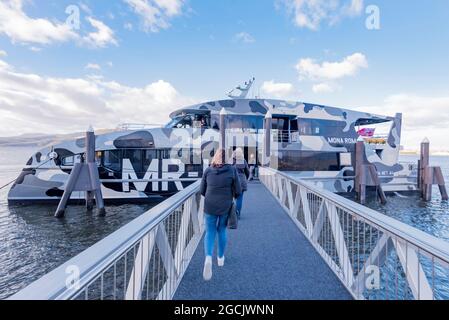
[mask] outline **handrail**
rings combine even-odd
[[[170,269],[176,267],[176,283],[170,283],[171,289],[161,298],[170,299],[182,277],[186,266],[182,263],[190,260],[202,234],[202,230],[198,216],[202,214],[199,192],[200,181],[198,181],[145,213],[120,229],[81,253],[11,297],[12,300],[22,300],[26,299],[41,300],[53,300],[74,299],[81,293],[89,294],[89,285],[101,278],[101,296],[95,298],[103,298],[105,272],[114,268],[114,290],[113,297],[116,298],[116,272],[121,259],[125,259],[125,281],[128,273],[126,269],[128,264],[134,262],[132,274],[134,278],[139,277],[142,285],[131,283],[125,284],[126,294],[124,299],[140,299],[145,279],[144,269],[148,270],[151,257],[156,254],[152,249],[157,245],[159,256],[164,262],[165,269]],[[167,237],[166,232],[171,232],[162,224],[182,206],[181,212],[176,218],[177,226],[169,225],[175,232]],[[176,257],[171,254],[170,239],[179,237]],[[66,284],[74,267],[79,277],[75,283]],[[187,238],[187,232],[180,234],[188,228],[189,223],[194,223],[195,234],[191,234],[191,239]],[[139,255],[146,256],[148,261],[139,260]],[[187,247],[178,244],[191,240]],[[127,259],[130,254],[134,253],[132,259]],[[190,219],[196,215],[196,219]],[[167,275],[168,280],[171,275]]]
[[[273,172],[286,178],[294,180],[305,187],[340,206],[345,207],[356,213],[366,220],[370,221],[396,235],[410,242],[419,242],[421,247],[430,253],[449,263],[449,243],[409,225],[380,213],[374,210],[324,189],[319,188],[314,185],[303,182],[300,178],[292,177],[280,171],[277,172],[270,168],[264,168],[264,170],[270,170]]]
[[[449,299],[449,289],[441,290],[438,281],[448,282],[446,271],[449,271],[449,243],[406,224],[333,193],[318,187],[296,177],[268,168],[260,168],[261,180],[273,194],[301,230],[352,294],[358,299],[373,298],[364,286],[367,276],[366,272],[373,265],[385,272],[382,276],[387,283],[383,285],[388,287],[388,279],[398,282],[399,274],[389,274],[384,266],[386,260],[390,263],[399,261],[405,273],[405,279],[399,279],[411,292],[414,299]],[[397,286],[393,292],[406,298],[408,290],[400,288],[399,293]],[[379,294],[384,298],[395,295],[386,289]]]

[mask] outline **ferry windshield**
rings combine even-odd
[[[167,128],[175,128],[178,123],[182,121],[181,120],[185,117],[183,116],[179,116],[174,118],[164,127]]]
[[[205,114],[186,114],[188,115],[184,115],[178,116],[172,119],[165,127],[168,128],[209,128],[210,126],[210,116]]]

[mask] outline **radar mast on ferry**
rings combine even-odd
[[[242,86],[238,86],[232,90],[228,93],[227,94],[228,97],[232,99],[244,99],[248,98],[249,92],[254,83],[256,79],[254,77],[251,79]]]

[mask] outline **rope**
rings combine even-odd
[[[15,178],[15,179],[9,182],[1,187],[0,186],[0,190],[2,190],[10,185],[15,182],[17,182],[15,181],[19,178]],[[36,166],[35,170],[38,169],[44,165],[54,159],[49,159],[43,163],[37,167]]]
[[[16,181],[17,179],[17,178],[13,180],[1,187],[0,186],[0,190],[4,189],[5,188]]]

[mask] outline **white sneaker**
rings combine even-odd
[[[223,267],[225,262],[225,257],[219,258],[218,256],[217,260],[218,264],[219,267]]]
[[[205,281],[210,281],[212,277],[212,257],[208,256],[207,256],[205,260],[203,272],[203,277]]]

